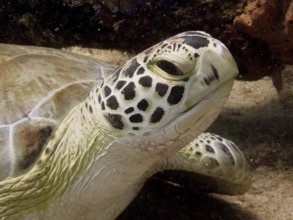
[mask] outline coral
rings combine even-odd
[[[253,38],[260,39],[267,43],[274,57],[275,57],[287,64],[293,64],[293,1],[289,0],[255,0],[247,5],[244,11],[244,13],[234,19],[234,27],[236,30],[249,35]]]

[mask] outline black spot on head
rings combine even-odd
[[[218,167],[219,166],[219,162],[214,158],[210,157],[207,157],[209,161],[209,163],[208,161],[206,165],[209,167],[213,167],[211,168]]]
[[[215,140],[217,139],[213,136],[211,136],[209,137],[213,140]]]
[[[168,86],[168,85],[161,83],[157,83],[155,89],[155,90],[158,94],[158,95],[162,97],[166,94],[169,87]]]
[[[115,110],[119,108],[119,104],[116,97],[114,95],[110,96],[107,100],[107,106],[113,110]]]
[[[210,85],[210,80],[206,77],[204,77],[204,81],[206,85]]]
[[[128,114],[134,111],[134,108],[132,107],[130,107],[128,108],[124,111],[127,115]]]
[[[178,104],[181,100],[183,97],[184,92],[185,88],[182,86],[176,86],[172,87],[172,88],[167,100],[168,101],[170,105]]]
[[[199,54],[195,53],[194,54],[194,58],[198,58],[199,56]]]
[[[98,103],[101,103],[101,95],[99,93],[98,98]]]
[[[217,140],[219,140],[221,143],[223,140],[224,139],[218,136],[215,136]]]
[[[146,63],[148,59],[148,56],[145,56],[143,60],[144,63]]]
[[[143,87],[147,87],[148,88],[152,86],[152,78],[149,76],[143,76],[145,77],[141,77],[139,80],[139,82]]]
[[[105,117],[107,120],[111,125],[113,127],[117,129],[118,129],[122,130],[124,126],[122,119],[122,116],[121,115],[108,113]]]
[[[89,110],[91,114],[93,111],[92,107],[93,106],[89,105]]]
[[[142,111],[144,111],[148,108],[149,104],[147,101],[148,100],[143,99],[137,104],[137,108]]]
[[[218,80],[219,79],[219,75],[217,70],[212,64],[211,66],[214,77]]]
[[[104,88],[104,93],[105,97],[108,97],[111,93],[111,88],[106,85]]]
[[[164,115],[164,111],[161,107],[157,107],[151,116],[150,122],[152,123],[156,123],[160,121],[163,117]]]
[[[202,153],[198,151],[197,152],[196,150],[195,155],[200,156],[202,156]]]
[[[168,44],[169,43],[164,43],[161,47],[161,49],[165,48]]]
[[[139,130],[141,128],[137,127],[134,127],[131,129],[135,130]]]
[[[118,79],[120,75],[122,68],[121,66],[120,68],[115,71],[113,75],[112,83],[115,83]]]
[[[189,53],[188,56],[191,61],[193,59]]]
[[[207,47],[209,43],[209,41],[206,37],[196,36],[191,36],[193,37],[188,36],[184,36],[180,38],[184,39],[183,42],[184,43],[196,49],[203,47]]]
[[[135,60],[134,58],[131,62],[131,64],[128,68],[124,69],[124,73],[126,77],[132,78],[134,74],[134,73],[136,70],[140,65],[137,61],[136,57]]]
[[[205,145],[205,147],[206,151],[211,153],[215,153],[214,149],[209,145]]]
[[[228,148],[227,146],[220,142],[215,142],[217,143],[217,147],[221,149],[230,159],[233,165],[235,164],[235,162],[232,154]]]
[[[112,83],[114,83],[118,80],[119,76],[119,74],[114,74],[113,76]]]
[[[152,52],[153,50],[152,46],[151,48],[148,49],[143,52],[146,54],[148,54]]]
[[[101,104],[101,109],[104,110],[105,110],[105,105],[103,101]]]
[[[146,70],[142,67],[140,67],[137,71],[137,75],[140,75],[144,73],[145,71]]]
[[[143,118],[141,114],[135,114],[131,116],[130,115],[129,120],[133,123],[139,123],[143,121]]]
[[[122,81],[118,81],[115,87],[118,91],[119,90],[126,84],[126,81],[120,80]]]
[[[135,96],[135,86],[134,82],[130,82],[129,84],[128,82],[128,85],[124,87],[123,91],[122,89],[122,93],[124,96],[125,100],[132,100]]]

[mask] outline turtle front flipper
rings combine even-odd
[[[159,166],[165,170],[171,170],[167,172],[168,178],[172,178],[172,181],[188,187],[197,191],[200,191],[232,195],[243,194],[248,190],[251,184],[251,174],[249,165],[244,155],[232,141],[223,138],[217,135],[209,133],[203,133],[176,154],[166,159],[166,160]],[[178,170],[187,172],[177,172]]]

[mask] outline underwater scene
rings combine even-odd
[[[0,0],[0,219],[30,219],[151,220],[155,219],[166,220],[260,220],[293,219],[293,13],[293,0],[185,0],[110,0],[106,1],[92,0]]]

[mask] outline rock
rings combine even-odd
[[[236,30],[249,35],[254,38],[261,39],[267,43],[274,57],[275,57],[287,64],[293,64],[293,0],[255,0],[247,5],[244,11],[244,13],[234,19],[234,27]]]

